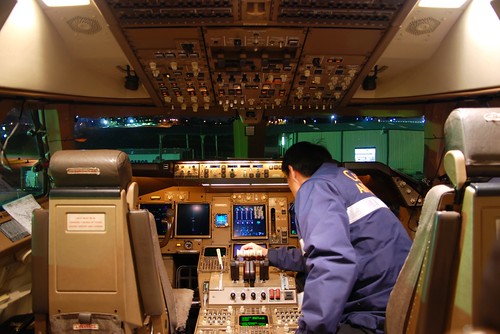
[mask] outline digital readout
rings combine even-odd
[[[239,318],[239,326],[245,327],[254,326],[264,326],[268,325],[268,316],[266,315],[240,315]]]

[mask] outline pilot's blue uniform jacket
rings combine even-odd
[[[348,323],[375,330],[378,333],[383,333],[386,307],[390,293],[411,246],[411,240],[400,222],[387,206],[366,187],[353,172],[331,163],[324,163],[314,175],[302,184],[295,197],[295,214],[299,238],[303,254],[299,249],[288,250],[284,248],[269,250],[268,257],[271,264],[284,270],[306,271],[307,275],[304,292],[302,308],[303,315],[299,320],[299,327],[296,333],[335,333],[340,324]]]

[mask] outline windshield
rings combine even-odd
[[[421,117],[408,118],[341,117],[333,116],[302,118],[273,118],[256,125],[243,124],[239,118],[212,118],[181,119],[160,117],[76,118],[74,133],[77,149],[119,149],[129,154],[132,163],[160,163],[170,160],[211,160],[237,158],[246,158],[281,159],[287,148],[299,141],[309,141],[323,145],[329,150],[335,160],[342,162],[380,162],[392,168],[417,179],[423,176],[424,130],[425,119]],[[262,147],[257,156],[249,153],[253,146]],[[403,152],[415,152],[410,157]]]
[[[357,161],[361,162],[372,161],[380,162],[418,180],[422,177],[424,142],[424,118],[416,118],[329,117],[315,118],[274,118],[257,125],[243,124],[239,118],[214,118],[178,119],[157,117],[84,118],[76,117],[74,127],[75,149],[119,149],[129,154],[132,163],[159,163],[175,160],[209,160],[254,157],[268,159],[280,159],[288,147],[299,141],[309,141],[321,144],[328,148],[334,159],[343,162]],[[38,119],[43,119],[44,111],[18,106],[0,110],[0,147],[1,151],[0,178],[0,206],[31,193],[36,197],[44,194],[47,188],[46,164],[46,130]],[[257,157],[247,152],[253,146],[263,146]],[[403,152],[415,152],[410,157]]]

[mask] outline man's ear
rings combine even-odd
[[[289,178],[294,181],[298,183],[299,184],[301,184],[302,176],[299,172],[292,167],[293,166],[288,165],[289,174]]]
[[[286,166],[288,167],[288,170],[290,178],[295,179],[296,177],[296,172],[292,166],[290,165]]]
[[[292,166],[288,165],[289,174],[289,178],[294,181],[298,183],[300,186],[305,180],[309,179],[302,174],[302,173],[297,170],[295,170]]]

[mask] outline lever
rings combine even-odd
[[[216,251],[218,260],[221,270],[222,273],[223,271],[223,264],[220,248],[217,248]]]

